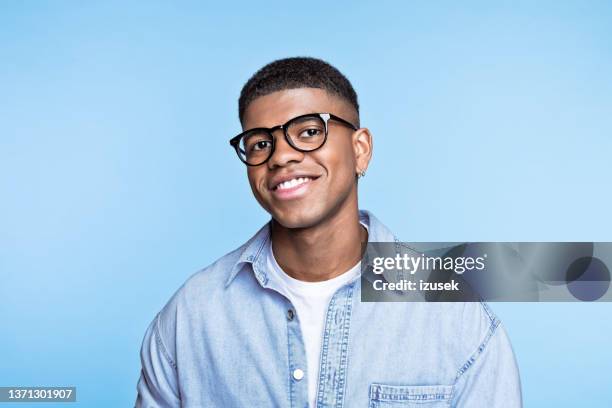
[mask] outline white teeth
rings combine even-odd
[[[280,190],[292,188],[298,185],[311,181],[312,179],[308,177],[298,177],[300,178],[295,178],[281,183],[277,185],[276,189]]]

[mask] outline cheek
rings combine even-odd
[[[257,177],[256,176],[255,172],[250,169],[247,170],[247,175],[248,181],[251,186],[253,186]]]
[[[262,180],[265,180],[265,175],[259,169],[255,168],[249,168],[247,171],[247,175],[250,186],[252,190],[256,197],[260,196],[261,185],[263,184]]]
[[[350,189],[354,181],[355,171],[355,161],[352,154],[337,154],[335,155],[330,155],[327,157],[321,157],[320,163],[326,168],[329,179],[329,185],[331,190],[336,193],[339,193],[344,190]]]
[[[331,177],[331,183],[335,186],[345,185],[353,180],[355,164],[355,161],[352,149],[348,146],[338,146],[338,149],[327,151],[321,157],[321,163],[326,167],[330,177]]]

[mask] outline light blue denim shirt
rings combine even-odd
[[[141,350],[142,371],[137,386],[136,407],[307,407],[307,381],[318,381],[317,407],[416,407],[423,408],[446,407],[521,407],[521,389],[516,361],[508,338],[499,320],[484,303],[434,303],[416,302],[368,303],[360,301],[360,278],[349,282],[335,293],[328,306],[320,360],[319,378],[308,378],[295,370],[306,372],[306,357],[299,321],[290,302],[271,287],[261,250],[270,237],[268,222],[245,244],[189,278],[151,322],[145,334]],[[392,242],[398,239],[369,211],[360,211],[360,221],[368,226],[370,242]]]

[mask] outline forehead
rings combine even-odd
[[[314,88],[299,88],[279,91],[263,96],[257,98],[250,103],[245,111],[243,121],[243,128],[248,129],[259,127],[272,127],[282,124],[295,117],[303,114],[312,113],[330,112],[340,116],[347,116],[347,103],[337,96],[333,95],[322,89]]]

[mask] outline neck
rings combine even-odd
[[[349,205],[314,226],[306,228],[285,228],[273,219],[272,224],[272,246],[275,258],[283,270],[290,276],[299,280],[312,282],[328,280],[340,275],[347,271],[358,263],[362,255],[362,243],[367,242],[368,236],[367,231],[359,222],[359,215],[356,200],[353,205]]]

